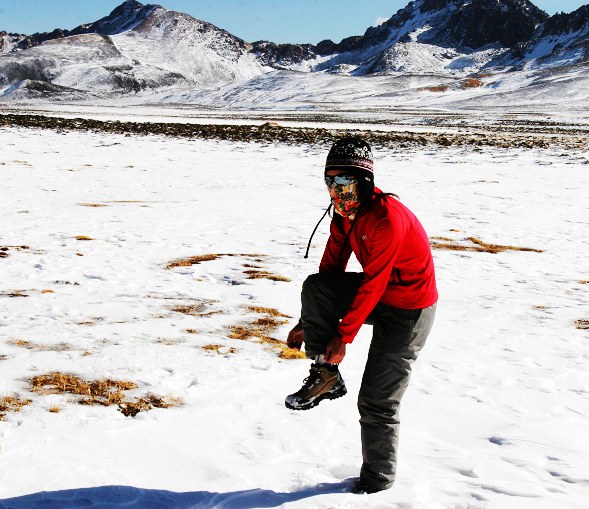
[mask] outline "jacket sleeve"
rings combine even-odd
[[[387,287],[400,245],[409,226],[402,215],[396,213],[395,217],[386,216],[377,222],[373,236],[370,256],[364,267],[364,277],[357,293],[348,311],[341,321],[338,328],[338,334],[344,343],[351,343],[367,318],[381,298]]]
[[[346,235],[342,226],[338,225],[338,217],[334,217],[331,222],[330,227],[330,235],[326,245],[325,250],[319,268],[319,272],[325,272],[344,271],[351,255],[352,249],[349,242],[345,243]],[[341,267],[337,266],[340,262],[341,255]],[[343,253],[341,252],[343,247]]]

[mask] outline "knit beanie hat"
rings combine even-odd
[[[369,144],[365,141],[357,137],[345,137],[336,141],[331,148],[328,154],[326,162],[325,171],[332,169],[341,169],[350,170],[351,174],[368,177],[372,181],[374,180],[373,167],[373,156]]]

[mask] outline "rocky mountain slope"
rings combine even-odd
[[[476,87],[497,87],[504,83],[526,83],[526,80],[496,79],[505,73],[546,71],[543,75],[583,66],[589,61],[589,5],[572,13],[549,16],[527,0],[414,0],[378,27],[371,27],[362,35],[347,38],[338,43],[326,39],[318,44],[277,44],[267,41],[248,43],[211,24],[157,5],[144,5],[134,0],[126,0],[109,15],[95,22],[74,28],[27,36],[0,32],[0,98],[13,99],[42,97],[76,99],[90,96],[107,98],[117,95],[157,93],[158,100],[198,101],[198,97],[253,97],[265,86],[275,89],[278,82],[282,100],[288,101],[288,88],[292,84],[292,94],[301,97],[300,81],[293,72],[364,77],[373,76],[408,76],[419,91],[429,87],[434,92]],[[279,69],[282,74],[268,73]]]

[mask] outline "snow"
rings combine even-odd
[[[417,362],[403,403],[398,478],[393,490],[369,496],[346,494],[360,468],[359,426],[355,402],[372,329],[366,325],[350,348],[342,369],[350,394],[306,412],[287,411],[283,397],[297,389],[308,370],[308,360],[282,360],[266,344],[228,338],[228,327],[260,317],[247,306],[273,307],[293,317],[273,335],[283,340],[298,316],[300,287],[306,276],[316,271],[329,228],[325,222],[316,233],[309,260],[302,259],[307,239],[328,201],[320,176],[327,149],[307,146],[269,145],[1,128],[0,246],[30,246],[0,259],[0,364],[0,395],[17,394],[33,402],[0,423],[0,507],[199,508],[317,507],[322,508],[535,508],[584,509],[589,491],[589,445],[585,427],[589,414],[588,331],[575,328],[575,320],[587,319],[586,249],[589,233],[586,203],[589,153],[551,150],[375,147],[377,185],[398,195],[419,216],[429,234],[459,241],[473,235],[487,242],[541,249],[545,252],[506,251],[497,254],[434,250],[441,299],[433,332]],[[57,369],[89,379],[110,377],[139,384],[132,396],[148,392],[180,398],[183,405],[125,417],[113,407],[77,405],[68,397],[27,392],[28,378]],[[172,259],[212,253],[238,254],[187,267],[164,269]],[[171,306],[203,301],[211,315],[197,317],[171,311]],[[291,282],[246,278],[244,264],[254,264]],[[70,344],[66,351],[39,351],[14,345],[15,339],[45,345]],[[212,343],[235,348],[237,353],[207,353],[201,348]],[[7,297],[17,289],[29,297]],[[95,240],[75,240],[81,234]]]

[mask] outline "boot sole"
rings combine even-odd
[[[285,405],[288,409],[295,410],[307,410],[315,407],[322,401],[327,399],[332,400],[342,397],[347,394],[347,390],[345,386],[344,386],[335,392],[330,392],[319,396],[313,400],[303,405],[294,406],[285,401]]]

